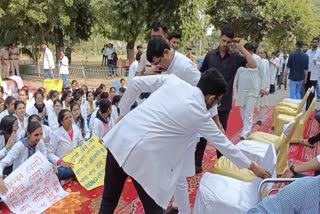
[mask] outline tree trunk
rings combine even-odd
[[[55,38],[56,54],[56,64],[58,64],[60,56],[60,52],[63,51],[64,51],[64,37],[62,29],[60,27],[56,27],[54,30],[55,34]]]
[[[133,60],[134,58],[134,51],[135,41],[128,41],[127,44],[127,59],[129,60]]]

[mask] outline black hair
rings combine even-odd
[[[72,113],[67,109],[63,109],[59,112],[58,116],[58,120],[59,126],[62,126],[62,122],[65,116],[65,113],[70,112],[68,113]]]
[[[74,93],[73,100],[75,102],[79,100],[81,100],[82,97],[83,96],[78,93],[76,93],[75,95]]]
[[[81,88],[85,88],[84,92],[86,92],[84,93],[88,92],[88,86],[86,85],[82,85]]]
[[[72,103],[70,107],[70,111],[72,112],[73,108],[76,106],[78,106],[80,110],[80,114],[78,119],[80,120],[80,125],[81,131],[83,131],[85,127],[85,121],[81,113],[81,111],[80,106],[76,103]]]
[[[16,100],[13,96],[8,96],[5,100],[4,110],[6,110],[8,108],[9,104]]]
[[[123,78],[121,78],[120,81],[120,83],[126,80]]]
[[[113,88],[116,92],[116,88],[112,86],[113,87],[110,87],[109,91],[110,93]]]
[[[3,86],[0,86],[0,93],[4,93],[4,89]]]
[[[102,88],[106,88],[106,85],[102,83],[99,85],[99,88],[104,89]]]
[[[57,102],[61,104],[62,106],[63,104],[62,100],[58,99],[54,101],[53,100],[53,105],[54,107]]]
[[[33,96],[36,101],[36,97],[39,95],[41,95],[44,100],[44,94],[40,91],[37,90],[34,94],[34,96]]]
[[[251,43],[246,43],[244,46],[244,48],[248,51],[254,52],[254,45]]]
[[[18,90],[19,94],[21,91],[24,91],[26,95],[27,99],[29,99],[29,94],[27,89],[23,88],[22,88]]]
[[[40,92],[44,95],[46,93],[46,89],[43,87],[39,87],[36,92]]]
[[[139,46],[138,44],[136,48],[138,49],[141,48],[142,50],[143,46],[141,44]]]
[[[68,89],[66,89],[65,91],[64,89],[61,99],[61,101],[65,101],[66,97],[70,94],[72,94],[72,91]]]
[[[168,31],[167,25],[163,22],[161,22],[157,21],[159,22],[154,22],[151,27],[152,30],[155,31],[159,31],[160,29],[161,28],[166,34]]]
[[[93,91],[87,91],[86,96],[87,101],[88,99],[88,95],[91,93],[94,97],[94,95]]]
[[[214,95],[219,96],[225,94],[227,91],[227,84],[223,76],[216,68],[212,67],[204,72],[201,77],[199,81],[197,86],[202,92],[204,96],[210,95]]]
[[[5,136],[5,141],[7,142],[8,139],[11,134],[12,134],[13,130],[13,125],[17,119],[16,117],[11,115],[8,115],[6,116],[1,120],[0,125],[0,134]]]
[[[114,105],[120,102],[121,98],[121,96],[120,95],[116,95],[113,97],[112,104],[113,105]]]
[[[102,114],[108,112],[106,111],[110,110],[111,106],[111,102],[107,99],[101,99],[99,103],[99,109]]]
[[[232,27],[227,26],[225,27],[221,30],[221,36],[223,36],[223,35],[231,39],[233,39],[235,35],[234,30]]]
[[[25,107],[25,103],[24,102],[20,100],[16,100],[14,104],[14,109],[16,110],[19,104],[23,104]]]
[[[109,95],[109,93],[107,92],[102,92],[100,96],[101,99],[108,99]]]
[[[296,46],[297,48],[301,48],[306,45],[307,46],[309,45],[302,43],[304,42],[300,40],[296,42]]]
[[[173,32],[169,34],[169,39],[168,37],[169,41],[173,38],[181,39],[181,34],[177,32]]]
[[[97,96],[101,94],[102,90],[101,88],[97,88],[94,93],[94,97],[96,98]]]
[[[119,88],[119,93],[120,93],[124,94],[126,90],[126,88],[122,87]]]
[[[141,53],[137,53],[135,58],[138,62],[139,61],[141,60],[141,56],[142,54]]]
[[[72,80],[71,85],[75,83],[79,84],[78,83],[78,81],[76,80]]]
[[[162,57],[165,49],[166,49],[170,50],[170,46],[169,44],[164,38],[160,37],[156,37],[149,40],[147,48],[147,59],[149,62],[153,62],[153,57]]]
[[[36,114],[33,114],[29,116],[28,120],[28,124],[30,124],[33,118],[36,118],[40,123],[41,121],[41,120],[40,116]]]
[[[73,94],[74,97],[75,95],[76,94],[80,94],[82,97],[85,93],[84,90],[81,88],[77,88],[79,89],[75,89],[72,94]]]
[[[48,101],[49,99],[52,100],[52,97],[56,95],[56,94],[59,95],[59,92],[56,90],[50,90],[47,96]]]
[[[312,41],[317,40],[318,43],[320,41],[319,37],[314,37],[312,40]]]
[[[27,134],[31,134],[32,133],[38,129],[40,128],[42,129],[41,123],[39,122],[32,122],[28,123],[26,134],[27,137]]]

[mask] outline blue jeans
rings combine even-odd
[[[66,74],[61,74],[61,75],[63,82],[63,86],[69,85],[68,84],[68,75]]]
[[[61,167],[58,167],[58,179],[61,180],[65,180],[73,177],[74,175],[74,173],[72,169],[71,168],[67,168],[63,167],[59,166]]]
[[[47,79],[49,76],[50,79],[54,79],[54,75],[52,69],[50,72],[50,69],[44,69],[44,79]]]
[[[303,85],[303,80],[299,81],[292,81],[291,79],[289,84],[290,90],[290,98],[295,99],[302,99],[301,93],[301,89]]]

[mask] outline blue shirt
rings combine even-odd
[[[297,213],[302,214],[316,214],[320,213],[320,176],[315,177],[307,177],[301,178],[286,187],[277,194],[266,198],[257,205],[256,207],[249,210],[247,214],[257,214],[255,213],[264,214],[293,214]]]
[[[294,53],[290,54],[288,61],[287,66],[288,67],[290,68],[289,79],[293,81],[299,81],[304,80],[305,76],[304,71],[307,70],[308,70],[309,59],[308,55],[303,52],[304,51],[297,49]]]

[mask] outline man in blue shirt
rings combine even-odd
[[[296,45],[297,49],[294,53],[290,54],[285,72],[284,79],[286,79],[289,71],[289,76],[290,84],[289,82],[290,92],[290,98],[295,99],[301,99],[302,97],[300,92],[303,85],[307,82],[308,66],[309,61],[308,59],[308,55],[302,51],[303,42],[301,41],[297,41]]]
[[[307,177],[301,178],[289,185],[274,196],[270,196],[266,198],[262,201],[255,207],[249,210],[248,214],[284,214],[294,213],[305,214],[313,214],[320,213],[320,176],[315,177]]]

